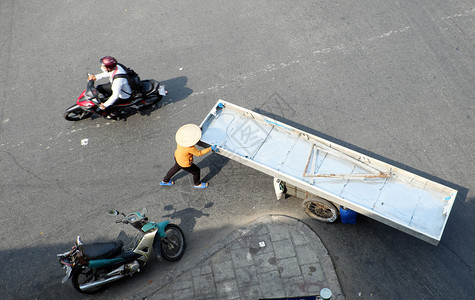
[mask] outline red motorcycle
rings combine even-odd
[[[103,116],[107,114],[99,108],[99,104],[106,101],[109,98],[99,93],[95,87],[95,83],[93,80],[89,80],[86,88],[77,99],[76,104],[68,108],[64,114],[64,118],[69,121],[79,121],[88,118],[94,113]],[[162,97],[167,95],[164,85],[161,85],[158,81],[151,79],[141,81],[142,91],[134,93],[129,99],[129,102],[116,105],[113,106],[117,108],[120,113],[129,108],[138,109],[148,106],[152,106],[160,101]]]

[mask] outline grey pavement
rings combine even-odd
[[[318,296],[323,288],[331,289],[333,299],[344,299],[334,267],[328,252],[316,234],[306,225],[297,219],[280,215],[267,215],[259,218],[242,228],[237,229],[225,237],[201,254],[184,263],[177,263],[178,267],[170,272],[150,281],[148,285],[136,293],[131,299],[171,300],[186,299],[250,299]]]
[[[169,269],[181,267],[190,256],[204,251],[225,235],[266,213],[290,215],[308,224],[319,236],[330,253],[345,295],[349,299],[472,299],[475,292],[475,168],[474,61],[475,7],[473,0],[367,1],[248,1],[75,1],[53,0],[46,1],[0,0],[0,166],[0,287],[2,299],[91,299],[76,292],[70,283],[60,284],[64,274],[54,255],[70,248],[78,234],[87,242],[113,240],[121,230],[133,232],[134,228],[115,224],[107,215],[108,210],[135,211],[147,207],[153,220],[169,219],[184,229],[191,247],[179,263],[150,263],[140,274],[114,284],[93,298],[122,299]],[[181,188],[162,189],[156,184],[168,169],[176,146],[172,135],[185,123],[199,124],[219,98],[262,113],[297,128],[459,190],[440,244],[436,247],[367,217],[360,217],[356,226],[311,222],[297,198],[276,202],[271,177],[233,161],[211,154],[196,160],[212,188],[195,191],[188,175],[177,182]],[[62,116],[64,110],[73,104],[86,85],[85,75],[99,71],[98,59],[105,55],[112,55],[138,72],[143,79],[153,78],[165,83],[169,94],[160,105],[131,116],[125,121],[113,122],[100,118],[68,123]],[[87,138],[87,146],[80,143]]]

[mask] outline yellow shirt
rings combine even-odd
[[[193,161],[193,155],[198,156],[204,155],[205,154],[211,151],[211,147],[204,149],[200,151],[194,146],[188,147],[183,147],[177,144],[177,148],[175,152],[175,158],[178,164],[182,167],[189,167],[192,165]]]

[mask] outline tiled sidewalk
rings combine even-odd
[[[239,229],[221,240],[207,251],[200,256],[195,258],[191,264],[187,262],[188,268],[184,266],[164,278],[153,280],[159,284],[151,284],[136,294],[133,298],[160,300],[197,299],[246,299],[277,298],[319,295],[322,288],[329,288],[333,293],[332,299],[344,299],[333,265],[327,251],[316,234],[305,224],[295,219],[284,216],[266,216],[258,219],[244,228]]]

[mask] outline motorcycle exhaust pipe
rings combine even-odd
[[[97,281],[80,285],[80,289],[83,291],[88,291],[95,288],[103,285],[120,279],[126,276],[124,275],[118,275],[105,279],[106,280]]]
[[[125,266],[123,265],[118,268],[108,273],[107,276],[113,276],[117,274],[117,275],[123,273],[125,269]]]

